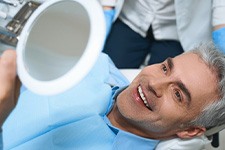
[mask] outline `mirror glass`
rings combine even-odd
[[[34,78],[41,81],[50,81],[58,78],[69,71],[78,61],[84,52],[89,39],[90,31],[90,20],[86,11],[80,4],[73,1],[63,1],[50,6],[37,17],[30,29],[29,36],[28,34],[26,44],[24,47],[23,59],[25,63],[27,71]]]

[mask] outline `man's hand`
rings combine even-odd
[[[2,56],[0,56],[0,130],[1,128],[3,123],[15,106],[16,105],[19,94],[20,82],[17,77],[16,68],[16,52],[13,50],[7,50],[3,52]]]

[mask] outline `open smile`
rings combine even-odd
[[[139,85],[137,89],[138,91],[138,93],[140,97],[147,109],[151,110],[152,112],[152,109],[149,104],[145,95],[143,92],[143,91],[140,85]]]

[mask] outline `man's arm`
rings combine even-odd
[[[2,137],[1,128],[4,122],[8,116],[15,106],[16,105],[19,94],[20,81],[18,80],[16,72],[16,52],[13,50],[5,50],[0,58],[0,102],[0,149],[4,148],[3,147],[2,141]]]
[[[3,148],[1,128],[5,120],[16,105],[19,94],[19,92],[20,82],[16,76],[16,52],[13,50],[5,50],[0,58],[0,84],[1,82],[0,91],[0,149],[2,149]]]

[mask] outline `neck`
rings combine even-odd
[[[144,131],[140,129],[136,126],[132,124],[133,123],[127,121],[121,114],[118,109],[118,108],[115,104],[111,112],[107,116],[110,121],[112,125],[124,131],[129,132],[138,136],[140,136],[146,138],[158,140],[163,140],[178,137],[174,135],[172,136],[166,136],[163,134],[158,134],[152,133],[149,131]],[[161,136],[162,135],[164,136]]]

